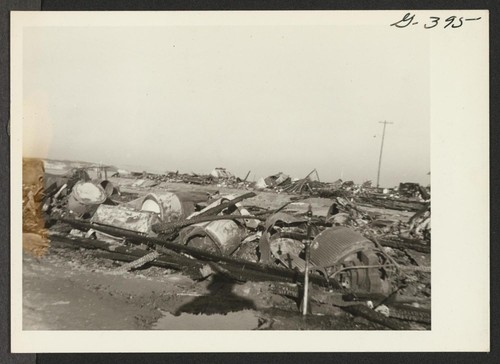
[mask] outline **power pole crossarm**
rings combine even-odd
[[[380,151],[378,167],[377,178],[377,188],[379,188],[379,184],[380,176],[381,165],[383,149],[385,135],[386,125],[389,124],[393,124],[393,122],[391,122],[384,121],[378,123],[384,124]]]

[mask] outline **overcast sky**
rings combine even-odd
[[[24,93],[24,156],[108,163],[140,170],[208,173],[215,167],[224,167],[242,178],[251,169],[251,179],[282,171],[294,177],[302,177],[316,167],[322,180],[331,181],[340,178],[360,183],[366,180],[376,181],[383,120],[395,123],[387,126],[380,185],[393,186],[400,182],[430,183],[430,128],[429,41],[425,32],[402,32],[390,27],[272,26],[166,26],[162,27],[66,27],[26,28],[24,35],[23,89]]]

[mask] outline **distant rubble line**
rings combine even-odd
[[[118,173],[123,172],[136,175],[143,173],[157,175],[165,175],[169,173],[176,173],[177,171],[171,171],[167,170],[163,172],[151,172],[145,169],[139,170],[134,170],[133,168],[129,168],[124,165],[118,165],[102,163],[98,162],[76,161],[61,159],[31,157],[30,157],[23,157],[23,160],[36,160],[38,159],[50,164],[66,164],[66,166],[71,168],[94,167],[106,166],[109,170],[114,170]],[[191,171],[189,172],[184,172],[178,171],[181,174],[188,174],[200,176],[207,176],[211,175],[211,172],[205,173],[199,173]],[[342,180],[340,178],[334,181],[322,181],[325,183],[331,184],[339,181],[344,182],[352,182],[349,180]],[[379,188],[384,189],[393,189],[399,187],[399,182],[397,185],[392,187],[382,186]],[[354,183],[354,185],[358,185],[360,186],[366,182],[371,181],[370,178],[361,183]],[[223,167],[216,167],[212,170],[223,170],[227,171],[227,169]],[[294,182],[303,179],[295,177],[290,179]],[[429,186],[429,184],[425,185],[420,183],[419,184],[425,187]],[[277,174],[272,174],[269,176],[273,176]],[[231,173],[232,176],[236,177],[236,176]],[[53,168],[56,169],[63,169],[61,168]],[[269,177],[267,176],[263,178]]]
[[[93,167],[108,166],[109,168],[113,168],[118,169],[114,166],[109,164],[81,161],[59,160],[61,159],[39,158],[23,158],[26,159],[41,159],[45,164],[60,165],[62,164],[69,167],[74,167],[78,168],[77,166]]]

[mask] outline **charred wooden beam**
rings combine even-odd
[[[422,253],[426,253],[430,254],[431,250],[430,247],[426,241],[415,239],[410,239],[399,237],[379,237],[378,240],[381,245],[393,248],[402,249],[400,250],[409,249],[414,250]]]
[[[251,276],[263,274],[270,277],[277,277],[281,280],[296,282],[304,282],[304,274],[297,271],[266,264],[253,262],[228,256],[214,254],[197,248],[179,244],[156,237],[148,237],[143,234],[132,232],[119,228],[91,223],[79,219],[67,218],[59,218],[59,220],[81,230],[87,230],[91,229],[115,236],[125,238],[129,242],[136,244],[146,244],[152,246],[157,245],[175,252],[188,254],[200,260],[211,261],[223,263],[226,268],[233,271],[233,273]],[[310,274],[310,281],[318,285],[341,289],[341,287],[337,281],[333,280],[327,280],[325,277],[318,274]]]
[[[52,232],[49,237],[50,238],[52,247],[77,248],[82,248],[94,250],[102,250],[97,254],[109,259],[130,262],[142,257],[151,252],[150,250],[122,245],[114,244],[104,241],[96,239],[92,239],[66,235]],[[199,261],[185,257],[181,255],[163,254],[156,259],[148,264],[155,266],[183,271],[190,276],[200,278],[199,269],[203,267],[203,263]]]
[[[343,307],[344,310],[356,316],[362,317],[370,321],[394,330],[406,330],[410,329],[409,325],[405,322],[400,321],[392,318],[387,317],[363,304],[358,304],[360,305],[355,305]]]
[[[381,207],[395,210],[406,211],[418,211],[423,208],[426,204],[426,202],[418,201],[413,201],[398,199],[388,199],[379,197],[369,196],[357,196],[355,201],[359,204],[368,204],[377,207]]]
[[[400,306],[393,306],[389,305],[389,317],[396,318],[401,320],[417,322],[428,324],[431,324],[431,310],[427,309],[420,308],[408,306],[404,307]]]
[[[175,222],[171,222],[159,223],[153,225],[152,228],[154,232],[168,236],[177,234],[180,229],[196,224],[213,221],[222,220],[245,220],[249,219],[256,220],[260,220],[262,221],[266,219],[261,216],[235,215],[219,215],[217,216],[205,216],[199,217],[197,216],[193,218]]]

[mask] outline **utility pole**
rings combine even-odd
[[[377,177],[377,188],[379,188],[380,171],[381,167],[382,156],[384,141],[386,126],[388,124],[394,124],[391,122],[384,121],[382,122],[378,122],[385,125],[383,127],[383,132],[381,144],[379,159]]]

